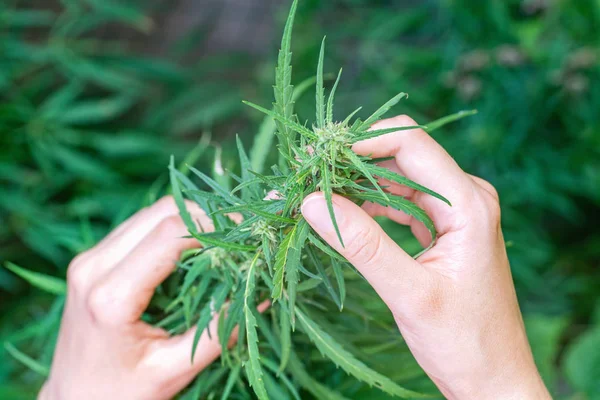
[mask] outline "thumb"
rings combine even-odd
[[[343,256],[360,272],[392,310],[396,308],[399,296],[409,290],[414,290],[426,282],[426,271],[410,256],[400,248],[366,212],[353,202],[343,197],[333,194],[333,208],[336,220],[343,240],[344,246],[340,243],[330,216],[325,198],[322,193],[313,193],[304,200],[301,211],[305,219],[318,234],[331,246]]]

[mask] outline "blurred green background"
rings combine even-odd
[[[328,36],[327,71],[345,70],[336,101],[339,112],[351,112],[357,104],[372,110],[399,91],[409,92],[410,97],[393,111],[425,122],[462,109],[478,108],[479,114],[434,134],[465,170],[493,182],[501,196],[504,232],[518,293],[535,356],[544,379],[557,399],[600,399],[600,134],[600,0],[520,0],[492,1],[444,0],[301,0],[293,42],[295,83],[314,74],[320,39]],[[171,154],[210,170],[216,159],[233,168],[236,132],[249,147],[260,123],[260,116],[242,106],[242,98],[269,105],[275,57],[288,2],[269,0],[138,0],[66,0],[60,1],[4,0],[0,4],[0,260],[63,278],[70,258],[91,246],[135,210],[161,196],[167,183],[166,167]],[[11,344],[0,349],[0,399],[32,399],[40,385],[40,376],[9,355],[8,350],[27,364],[26,353],[44,366],[49,363],[62,300],[36,290],[8,270],[0,267],[0,341]],[[300,116],[311,115],[311,95],[297,102]],[[204,151],[209,141],[218,151]]]

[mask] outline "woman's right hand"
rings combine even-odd
[[[436,198],[389,182],[385,183],[393,193],[405,196],[425,210],[432,218],[439,233],[436,245],[415,260],[388,237],[372,217],[386,216],[401,224],[408,225],[422,245],[427,246],[431,240],[428,230],[420,223],[402,212],[369,203],[361,207],[340,196],[334,196],[334,210],[345,246],[341,246],[330,219],[323,193],[315,193],[305,199],[302,209],[304,217],[318,234],[352,263],[369,282],[389,307],[406,342],[417,360],[445,396],[451,399],[550,399],[549,395],[537,371],[526,335],[513,283],[500,224],[500,207],[497,193],[489,183],[462,171],[450,155],[423,130],[416,129],[396,132],[357,143],[353,149],[356,153],[376,158],[393,156],[394,160],[383,163],[389,168],[447,197],[452,203],[451,207]],[[375,129],[417,125],[411,118],[402,116],[378,122]]]

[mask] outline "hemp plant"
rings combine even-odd
[[[292,27],[297,4],[294,0],[285,27],[276,71],[275,100],[272,110],[245,101],[274,121],[280,159],[267,175],[251,169],[258,161],[249,159],[238,137],[241,176],[229,175],[239,183],[232,191],[228,190],[214,179],[192,167],[188,169],[212,190],[201,190],[171,162],[170,168],[172,191],[190,235],[198,239],[203,248],[183,255],[175,276],[176,295],[164,309],[166,315],[156,324],[174,333],[181,332],[195,324],[198,332],[191,354],[192,359],[201,332],[205,330],[215,312],[220,314],[217,332],[222,348],[222,364],[230,371],[220,396],[227,398],[233,390],[246,390],[241,368],[243,364],[247,381],[259,399],[278,398],[278,390],[285,390],[297,398],[299,386],[318,398],[343,398],[341,394],[311,379],[303,366],[292,339],[292,332],[301,330],[322,354],[355,378],[392,395],[407,398],[424,397],[419,393],[405,388],[366,365],[334,339],[312,316],[320,311],[310,293],[323,289],[341,312],[344,306],[348,274],[357,275],[347,261],[314,233],[301,215],[300,208],[304,198],[315,191],[323,191],[339,240],[344,245],[331,205],[334,192],[358,203],[373,202],[405,212],[424,224],[435,242],[435,226],[427,213],[406,198],[388,193],[380,183],[381,178],[424,192],[450,205],[447,199],[425,187],[378,165],[381,160],[355,154],[351,149],[355,142],[402,130],[420,128],[431,130],[469,114],[461,113],[437,121],[429,125],[370,130],[371,125],[405,97],[405,93],[398,94],[365,119],[354,118],[360,108],[342,120],[335,119],[333,109],[335,94],[341,75],[340,71],[329,95],[324,95],[324,40],[321,47],[316,76],[316,117],[314,126],[303,125],[294,111],[294,97],[298,94],[292,85],[291,48]],[[215,231],[207,232],[194,221],[185,206],[184,197],[197,203],[212,219]],[[256,303],[266,299],[271,299],[271,309],[263,316],[256,311]],[[237,345],[228,348],[228,340],[237,325],[239,332]],[[271,374],[277,376],[281,385],[277,385]],[[209,384],[206,378],[199,392]]]

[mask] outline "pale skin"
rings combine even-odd
[[[305,199],[301,213],[318,234],[352,263],[370,283],[390,309],[405,340],[419,363],[447,399],[551,399],[535,366],[517,301],[500,225],[499,199],[494,188],[486,181],[463,172],[446,151],[421,129],[397,132],[355,144],[353,149],[357,154],[395,158],[382,164],[443,195],[452,202],[452,207],[432,197],[386,182],[389,191],[406,196],[423,208],[432,218],[439,233],[436,245],[415,260],[388,237],[372,217],[385,216],[401,224],[409,225],[417,239],[425,246],[432,240],[425,227],[401,212],[371,204],[360,207],[340,196],[334,196],[334,208],[345,246],[341,246],[331,223],[323,195],[316,192]],[[188,233],[171,198],[166,198],[130,218],[94,248],[75,259],[68,270],[68,296],[50,376],[38,398],[43,400],[98,399],[170,399],[219,356],[220,346],[215,335],[202,334],[194,362],[189,363],[193,331],[174,337],[139,320],[156,287],[171,273],[181,252],[198,246],[196,239],[182,239]],[[417,125],[411,118],[401,116],[377,122],[375,129]],[[188,209],[205,230],[213,229],[209,219],[197,206],[190,204]],[[259,305],[261,312],[269,305]],[[217,322],[212,321],[213,333]]]

